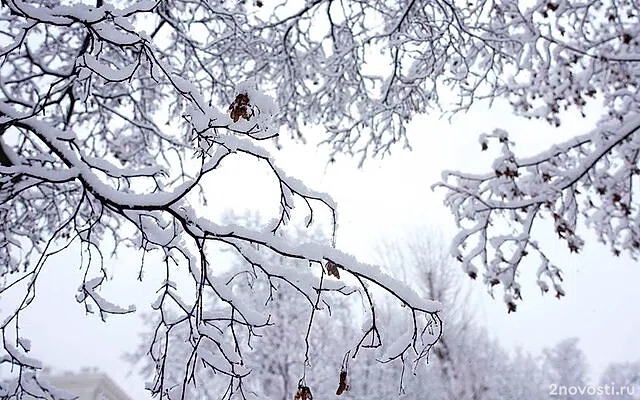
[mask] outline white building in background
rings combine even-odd
[[[59,388],[74,394],[78,396],[76,400],[132,400],[107,374],[93,370],[83,370],[82,372],[76,373],[65,373],[58,375],[49,375],[45,377],[46,381]]]

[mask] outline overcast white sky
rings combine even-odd
[[[453,219],[442,204],[442,191],[431,192],[430,186],[438,180],[443,169],[458,169],[486,172],[495,153],[479,151],[478,134],[499,127],[510,130],[521,154],[529,154],[565,137],[586,132],[593,121],[574,121],[555,131],[542,122],[524,121],[511,117],[508,107],[495,106],[490,110],[477,109],[474,113],[456,116],[453,124],[430,117],[417,117],[409,129],[414,151],[410,152],[397,147],[391,157],[367,163],[363,170],[357,170],[353,161],[341,158],[337,164],[326,166],[326,149],[289,144],[277,156],[279,166],[311,187],[332,194],[338,203],[339,217],[338,246],[366,261],[371,261],[373,246],[377,240],[394,237],[414,228],[427,225],[440,230],[449,238],[455,231]],[[640,327],[640,314],[633,309],[640,297],[636,288],[640,273],[637,263],[624,257],[615,258],[601,245],[594,242],[592,235],[584,235],[588,242],[582,254],[569,256],[564,245],[551,235],[549,230],[539,236],[542,244],[553,250],[554,261],[565,269],[567,297],[559,301],[551,296],[541,296],[533,278],[524,282],[524,300],[517,313],[508,315],[499,295],[495,301],[487,295],[478,296],[481,312],[479,316],[493,336],[508,348],[521,347],[535,353],[569,336],[578,336],[595,375],[609,362],[640,360],[640,348],[637,344],[637,333]],[[135,348],[139,341],[140,322],[137,316],[111,317],[105,325],[96,316],[85,317],[83,306],[75,303],[74,296],[81,279],[75,252],[69,251],[50,260],[40,283],[37,302],[23,317],[24,336],[32,337],[33,355],[57,368],[76,370],[83,366],[96,366],[107,372],[136,399],[149,398],[139,376],[127,376],[132,367],[121,359],[122,354]],[[269,179],[254,162],[232,162],[224,165],[220,173],[206,182],[216,193],[208,211],[217,214],[227,206],[234,206],[237,211],[245,207],[268,213],[276,209],[278,198],[268,197],[271,189],[263,183]],[[129,251],[108,263],[115,278],[103,292],[107,298],[122,305],[137,303],[140,312],[148,311],[160,278],[153,277],[153,266],[147,268],[147,282],[143,286],[135,281],[139,265],[137,253]],[[481,292],[485,289],[478,283],[473,286]],[[226,184],[238,189],[231,192]],[[264,198],[271,202],[264,206]],[[535,271],[535,264],[528,269]]]

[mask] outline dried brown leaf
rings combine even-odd
[[[340,276],[338,267],[343,267],[338,264],[337,264],[330,260],[328,260],[326,266],[326,268],[328,275],[332,275],[338,279],[340,279]]]
[[[230,116],[233,122],[237,122],[241,117],[249,121],[253,115],[253,111],[250,106],[250,100],[249,96],[245,93],[241,93],[236,96],[234,101],[229,108]]]

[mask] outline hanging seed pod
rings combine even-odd
[[[336,395],[340,395],[345,392],[349,390],[349,386],[347,383],[347,371],[343,369],[342,369],[339,376],[339,384],[336,393]]]
[[[294,397],[294,400],[313,400],[313,397],[310,388],[304,384],[303,380],[300,380],[299,382],[297,391]]]
[[[345,353],[343,359],[342,364],[339,376],[339,384],[335,395],[340,395],[349,390],[348,377],[348,363],[350,354],[350,350]]]

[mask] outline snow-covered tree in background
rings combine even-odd
[[[609,392],[600,396],[601,400],[611,400],[615,399],[626,400],[636,400],[640,399],[640,362],[627,362],[625,363],[614,363],[609,365],[601,375],[599,384],[604,390]]]
[[[588,381],[587,370],[588,368],[585,355],[579,346],[579,342],[577,338],[568,338],[558,343],[551,348],[543,350],[543,362],[546,384],[550,394],[555,395],[552,397],[564,400],[575,400],[586,399],[592,396],[585,393],[574,393],[569,391],[570,388],[586,388]]]
[[[514,399],[530,400],[547,399],[549,391],[547,384],[545,386],[544,368],[539,359],[531,354],[527,353],[520,349],[516,349],[510,360],[509,373],[505,380],[508,386],[509,398]]]
[[[455,269],[451,267],[451,261],[441,236],[428,227],[407,232],[396,240],[383,242],[376,251],[381,264],[394,266],[396,275],[404,275],[405,280],[413,282],[417,291],[428,298],[439,298],[443,305],[445,333],[432,352],[428,369],[422,376],[417,393],[429,393],[428,398],[434,400],[480,400],[543,399],[547,392],[543,385],[541,366],[529,355],[518,351],[512,356],[495,340],[490,337],[489,332],[480,325],[475,315],[481,308],[470,306],[477,303],[472,292]]]
[[[228,379],[228,396],[245,393],[243,382],[248,373],[237,338],[251,335],[271,322],[263,309],[247,301],[212,255],[217,246],[233,250],[247,262],[233,276],[255,275],[293,287],[306,306],[299,314],[309,316],[309,326],[313,326],[313,312],[329,290],[346,290],[363,295],[363,306],[372,317],[354,346],[373,337],[378,345],[378,322],[374,317],[375,303],[371,291],[376,287],[394,296],[408,316],[406,343],[396,347],[405,357],[424,358],[440,334],[439,303],[423,299],[405,285],[335,249],[336,205],[329,195],[313,191],[278,167],[264,143],[277,136],[282,117],[314,119],[283,107],[279,115],[271,99],[255,88],[259,83],[282,84],[275,71],[288,73],[295,62],[288,46],[292,31],[285,20],[275,24],[261,22],[252,10],[261,7],[200,0],[66,2],[53,0],[2,0],[0,12],[0,265],[2,309],[0,362],[12,379],[0,385],[0,397],[20,397],[24,392],[46,398],[52,395],[33,373],[41,364],[26,355],[32,345],[20,332],[20,317],[34,300],[47,259],[76,241],[81,249],[80,266],[86,272],[75,297],[99,317],[134,312],[133,308],[102,297],[99,290],[108,276],[104,260],[112,243],[115,255],[124,244],[139,249],[144,272],[165,276],[153,306],[167,331],[183,323],[188,324],[187,339],[194,349],[180,387],[170,389],[158,383],[152,390],[162,398],[182,398],[197,366],[204,365]],[[216,187],[214,172],[231,159],[252,159],[262,164],[279,190],[280,215],[258,227],[246,227],[234,222],[221,223],[202,210],[208,195],[203,182],[219,191],[233,191],[241,182],[229,187]],[[331,234],[324,243],[304,243],[284,238],[280,233],[298,205],[302,206],[307,226],[325,214]],[[294,269],[265,263],[272,254],[299,261]],[[145,253],[161,254],[163,264],[144,265]],[[185,271],[191,278],[190,285],[178,287],[173,277]],[[207,314],[207,302],[224,305],[219,312]],[[286,96],[289,86],[278,88],[277,96]],[[257,197],[256,209],[271,200]],[[279,39],[287,43],[286,50],[278,49]],[[15,306],[4,299],[21,297]],[[166,358],[157,358],[160,373]]]

